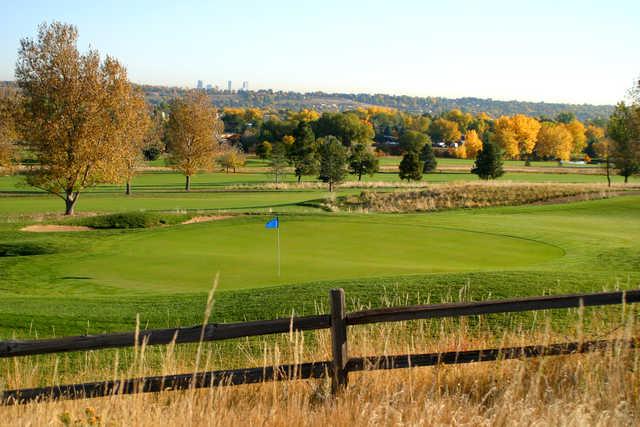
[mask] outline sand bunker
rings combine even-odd
[[[47,225],[37,224],[28,226],[22,228],[21,231],[32,232],[71,232],[90,231],[94,228],[83,226],[57,225]]]
[[[222,220],[227,219],[232,217],[230,216],[222,216],[218,215],[220,216],[197,216],[190,219],[181,223],[184,225],[212,221]]]

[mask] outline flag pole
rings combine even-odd
[[[278,273],[278,277],[280,277],[281,273],[281,265],[280,248],[280,244],[279,223],[279,219],[280,218],[276,217],[277,223],[277,255]]]

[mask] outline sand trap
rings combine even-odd
[[[57,225],[40,225],[39,224],[27,226],[22,228],[21,231],[32,232],[71,232],[90,231],[94,228],[83,226]]]
[[[227,219],[232,217],[230,216],[197,216],[181,223],[184,225],[212,221],[222,220]]]

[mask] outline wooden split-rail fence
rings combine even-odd
[[[330,314],[236,323],[212,324],[182,328],[145,330],[139,332],[76,336],[38,340],[22,340],[0,341],[0,358],[128,347],[139,345],[158,345],[190,343],[302,331],[330,329],[332,342],[332,360],[263,367],[135,378],[4,391],[0,397],[1,404],[19,404],[50,399],[79,399],[124,394],[143,393],[279,381],[331,377],[333,393],[347,387],[349,372],[396,369],[444,364],[457,364],[592,352],[618,345],[634,348],[640,344],[639,339],[581,341],[542,345],[419,354],[349,357],[347,331],[349,326],[377,323],[516,312],[636,303],[640,301],[640,290],[509,299],[501,300],[381,308],[347,313],[345,309],[345,295],[342,289],[330,290]]]

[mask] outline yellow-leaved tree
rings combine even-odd
[[[548,122],[544,122],[538,134],[535,149],[536,154],[541,157],[550,157],[562,160],[569,160],[573,149],[573,137],[565,125]]]
[[[114,183],[122,181],[125,164],[122,160],[128,151],[130,140],[124,136],[137,126],[138,114],[131,114],[129,101],[133,91],[127,77],[126,69],[116,60],[110,57],[102,62],[97,51],[90,50],[82,55],[77,48],[78,31],[74,26],[55,22],[49,25],[43,24],[39,27],[37,39],[33,40],[28,38],[21,40],[15,74],[17,82],[21,90],[22,112],[19,117],[19,131],[27,147],[36,157],[38,164],[26,178],[29,184],[62,198],[65,202],[65,215],[73,214],[80,192],[99,183]]]
[[[191,191],[191,176],[202,170],[210,170],[214,167],[215,161],[222,150],[220,142],[224,126],[206,93],[197,90],[187,92],[183,97],[174,99],[170,102],[169,115],[166,131],[169,164],[185,176],[185,191]]]
[[[507,156],[514,159],[519,158],[528,160],[535,147],[537,136],[541,126],[539,122],[534,118],[522,114],[518,114],[510,117],[504,115],[495,121],[495,136],[496,141],[504,151]]]
[[[571,133],[573,141],[572,154],[579,156],[582,152],[586,146],[586,131],[585,127],[579,120],[574,120],[569,123],[564,125],[569,132]]]
[[[13,171],[18,160],[18,148],[16,144],[19,139],[15,121],[18,106],[17,99],[14,94],[4,92],[0,94],[0,175],[9,174]]]
[[[478,152],[482,150],[482,145],[483,147],[482,141],[475,130],[469,130],[465,135],[465,141],[463,145],[465,149],[465,158],[476,158]]]
[[[289,111],[289,120],[293,121],[304,122],[311,122],[315,121],[319,119],[320,115],[317,111],[308,109],[303,109],[297,112]]]

